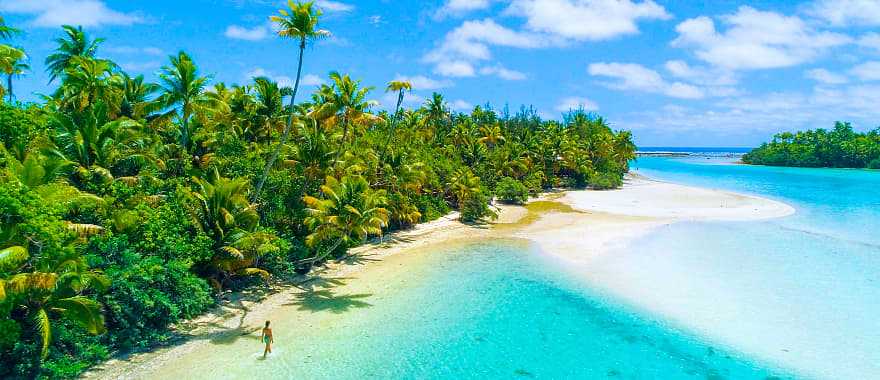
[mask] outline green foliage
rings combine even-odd
[[[83,29],[66,26],[54,52],[46,60],[48,71],[59,87],[37,105],[0,105],[0,215],[0,378],[71,378],[112,352],[146,348],[170,338],[169,326],[204,312],[216,302],[214,291],[260,285],[269,276],[304,272],[328,258],[344,256],[350,248],[382,234],[436,219],[458,209],[463,222],[478,223],[496,216],[489,204],[493,194],[503,202],[522,203],[531,195],[553,187],[617,187],[635,151],[630,132],[612,130],[602,117],[579,110],[566,114],[562,122],[542,120],[532,108],[498,114],[486,104],[465,113],[452,111],[442,95],[434,93],[422,106],[405,110],[403,98],[411,83],[391,82],[386,89],[399,97],[393,114],[375,111],[372,90],[347,74],[332,72],[328,81],[303,101],[295,97],[298,88],[285,88],[265,77],[238,86],[212,82],[211,74],[201,72],[195,58],[182,51],[168,58],[155,84],[127,74],[114,62],[100,57],[98,49],[103,40],[90,38]],[[300,67],[307,42],[329,35],[318,27],[321,12],[311,3],[294,3],[274,19],[280,36],[297,42]],[[21,74],[19,51],[0,50],[0,72]],[[0,29],[0,37],[12,37],[13,29]]]
[[[466,223],[476,223],[489,219],[497,218],[497,214],[489,208],[488,199],[481,191],[470,195],[463,199],[460,211],[461,213],[460,219]]]
[[[854,131],[849,123],[837,122],[833,130],[818,129],[792,133],[786,132],[775,135],[772,141],[764,144],[743,156],[743,162],[750,164],[778,166],[815,167],[870,168],[871,163],[880,159],[880,129],[876,129],[867,133],[858,133]]]
[[[0,139],[3,143],[4,148],[21,160],[31,141],[36,140],[45,133],[46,118],[45,113],[39,106],[33,105],[26,108],[22,108],[4,103],[0,103]]]
[[[623,185],[622,175],[615,172],[601,172],[591,175],[588,180],[588,183],[591,188],[595,190],[605,190],[618,188]]]
[[[505,177],[496,185],[495,194],[502,203],[517,204],[523,204],[528,200],[529,194],[529,189],[522,183],[510,177]]]
[[[868,163],[867,168],[870,169],[880,169],[880,157],[873,159],[872,161]]]

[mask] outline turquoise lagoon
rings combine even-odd
[[[164,378],[361,379],[671,379],[880,378],[880,317],[880,248],[880,195],[880,173],[862,171],[764,168],[729,164],[729,158],[693,159],[647,158],[635,164],[641,174],[680,183],[745,192],[782,200],[798,208],[797,214],[777,220],[743,223],[683,223],[664,227],[597,261],[584,273],[557,266],[525,241],[493,240],[436,248],[422,264],[390,276],[388,290],[371,294],[328,294],[320,303],[292,300],[290,307],[334,315],[333,323],[319,326],[296,326],[284,320],[283,310],[273,317],[277,340],[276,352],[266,360],[259,360],[260,344],[251,337],[213,342],[209,349],[188,355],[155,374]]]
[[[275,353],[266,360],[260,360],[261,345],[251,337],[216,342],[209,350],[182,358],[187,363],[175,363],[150,378],[371,379],[745,379],[790,378],[786,373],[699,339],[649,316],[641,315],[598,294],[594,294],[547,261],[527,243],[516,240],[497,240],[436,249],[426,264],[388,280],[394,288],[382,294],[336,294],[317,303],[294,301],[291,306],[338,314],[331,326],[290,326],[281,315],[272,316],[276,339]]]

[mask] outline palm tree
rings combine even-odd
[[[159,86],[153,83],[145,82],[143,74],[133,78],[124,72],[120,72],[114,79],[114,85],[117,89],[120,96],[118,107],[119,111],[119,116],[127,117],[136,120],[141,120],[154,112],[158,111],[161,106],[158,102],[153,101],[152,96],[159,90]]]
[[[151,165],[161,168],[165,166],[151,151],[151,139],[146,130],[138,122],[124,118],[110,120],[103,103],[98,102],[94,107],[88,108],[85,113],[73,114],[59,113],[49,121],[56,132],[52,139],[53,145],[45,148],[44,153],[47,157],[76,163],[79,167],[77,173],[81,179],[89,178],[98,180],[103,183],[108,183],[114,178],[110,170],[115,164],[126,162],[135,167],[141,167],[145,165]]]
[[[191,194],[198,201],[198,218],[203,230],[210,233],[214,240],[215,255],[206,263],[200,265],[217,289],[222,288],[223,283],[231,275],[258,275],[268,278],[268,272],[254,267],[259,256],[279,249],[271,243],[275,236],[257,231],[259,216],[254,207],[246,197],[250,181],[246,178],[229,178],[221,177],[215,168],[205,178],[193,177],[195,189]]]
[[[99,101],[108,107],[116,105],[119,91],[113,84],[115,76],[113,72],[117,67],[112,61],[80,56],[76,56],[69,61],[62,86],[56,92],[56,97],[60,99],[61,106],[69,110],[82,111]],[[115,115],[117,110],[109,110]]]
[[[4,91],[8,93],[8,100],[11,104],[14,98],[12,86],[12,80],[13,76],[22,75],[24,71],[29,69],[29,65],[24,62],[27,57],[23,50],[6,45],[0,45],[0,72],[1,72],[6,74],[7,84],[5,89],[0,85],[0,97],[2,97]]]
[[[20,33],[20,30],[6,25],[5,21],[1,15],[0,18],[0,39],[8,39],[17,34]]]
[[[271,131],[283,122],[284,105],[283,104],[283,97],[291,94],[290,88],[284,87],[279,87],[277,83],[265,77],[254,78],[254,87],[256,91],[256,113],[260,120],[260,128],[265,132],[267,139],[271,139]]]
[[[387,225],[389,217],[388,212],[383,206],[386,202],[384,191],[375,191],[370,188],[368,183],[362,176],[344,176],[341,180],[328,176],[324,185],[321,186],[322,197],[318,198],[310,196],[303,197],[310,215],[305,221],[312,231],[306,238],[306,244],[313,248],[332,241],[332,245],[322,253],[300,263],[308,264],[320,261],[332,253],[340,246],[347,248],[354,243],[359,242],[371,235],[381,235],[383,227]]]
[[[432,133],[435,138],[439,135],[443,135],[443,130],[449,120],[449,112],[445,100],[441,94],[437,93],[433,93],[431,98],[425,103],[427,123],[429,124],[429,127],[433,129]]]
[[[88,289],[103,290],[109,286],[108,280],[98,273],[88,269],[83,257],[72,254],[61,255],[49,262],[45,272],[36,271],[15,274],[6,279],[0,279],[0,302],[10,298],[14,300],[13,308],[20,310],[34,326],[41,338],[41,359],[47,358],[51,337],[51,319],[56,315],[77,323],[92,334],[104,333],[104,320],[99,303],[81,294]],[[13,246],[0,251],[0,263],[23,262],[28,259],[27,250],[20,246]],[[7,254],[10,250],[16,250],[18,256]]]
[[[50,76],[50,83],[60,76],[64,75],[71,62],[74,57],[83,57],[94,58],[97,52],[98,46],[105,40],[101,37],[91,41],[81,26],[75,27],[67,25],[62,26],[67,38],[57,38],[55,41],[58,45],[53,54],[51,54],[45,59],[46,69]]]
[[[0,268],[0,302],[13,310],[19,323],[30,324],[39,333],[42,359],[47,357],[51,341],[52,319],[59,317],[75,322],[94,335],[104,332],[104,321],[99,303],[87,297],[86,293],[91,290],[104,291],[109,285],[108,279],[98,272],[90,269],[86,260],[73,245],[77,240],[70,240],[75,236],[66,231],[55,231],[36,234],[19,230],[17,224],[24,216],[14,208],[0,223]],[[48,230],[66,229],[75,233],[80,232],[85,234],[93,232],[91,225],[67,225],[56,221],[43,223],[40,228]],[[47,204],[53,200],[42,198],[40,203]]]
[[[480,128],[480,132],[483,136],[477,140],[485,145],[491,149],[497,145],[506,141],[506,139],[503,135],[500,127],[497,123],[491,126],[484,126]]]
[[[330,32],[318,28],[319,19],[322,14],[321,10],[314,7],[314,2],[296,2],[288,0],[288,10],[279,10],[279,15],[271,16],[270,20],[276,24],[279,30],[278,35],[283,38],[290,38],[298,40],[299,46],[299,55],[295,82],[292,90],[289,108],[293,109],[301,77],[304,50],[308,42],[316,39],[328,37]],[[291,111],[279,143],[271,155],[256,186],[253,197],[254,199],[258,198],[268,176],[289,136],[293,123],[294,115]]]
[[[351,126],[362,125],[376,121],[378,117],[367,112],[369,107],[375,103],[366,99],[367,95],[372,89],[371,87],[360,87],[360,81],[353,80],[349,75],[342,75],[337,72],[331,72],[330,77],[333,82],[332,91],[325,90],[325,95],[333,106],[336,114],[335,119],[343,128],[343,132],[339,150],[337,152],[337,161],[347,141]]]
[[[390,123],[389,133],[380,156],[380,165],[383,162],[385,155],[393,137],[395,129],[395,125],[399,116],[401,107],[406,91],[411,91],[412,87],[411,83],[407,81],[391,81],[387,87],[385,92],[398,92],[398,97],[396,107]]]
[[[189,152],[193,133],[190,129],[190,122],[193,115],[201,109],[207,108],[215,102],[205,94],[205,88],[210,78],[200,76],[198,68],[191,58],[185,52],[181,51],[176,56],[170,56],[171,65],[163,66],[160,75],[161,88],[163,92],[157,100],[159,104],[170,110],[163,116],[166,118],[174,115],[178,116],[180,129],[178,142],[185,152]]]
[[[480,179],[469,168],[460,168],[453,174],[448,186],[449,191],[454,195],[459,205],[459,208],[463,208],[464,203],[467,199],[481,191],[480,184]]]

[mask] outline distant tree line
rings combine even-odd
[[[850,123],[842,122],[836,122],[832,130],[821,129],[802,131],[794,133],[787,132],[776,134],[770,142],[766,143],[746,154],[742,159],[744,163],[759,165],[805,167],[863,168],[880,169],[880,128],[864,133],[855,132]]]

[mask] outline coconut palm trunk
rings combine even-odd
[[[384,162],[384,158],[387,152],[388,147],[393,137],[395,130],[396,124],[400,111],[404,97],[404,89],[400,89],[394,115],[392,118],[388,137],[386,139],[386,143],[384,144],[382,153],[380,156],[380,164]]]
[[[287,141],[291,130],[294,117],[293,109],[301,77],[304,51],[306,46],[306,38],[302,37],[300,41],[297,73],[291,96],[289,110],[290,113],[279,143],[276,147],[266,165],[254,191],[253,200],[257,199],[266,181],[270,171]]]
[[[7,74],[7,81],[8,101],[10,103],[12,103],[14,98],[12,84],[13,84],[12,73],[8,73],[10,74]]]

